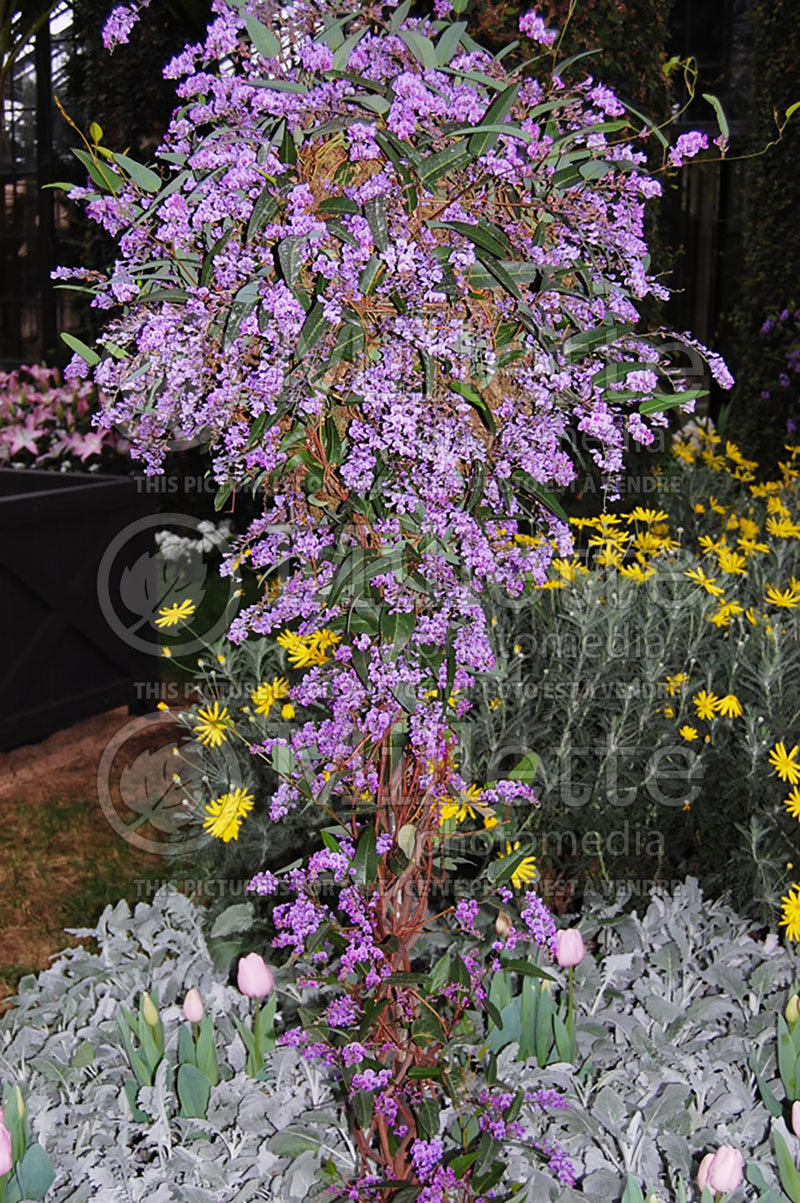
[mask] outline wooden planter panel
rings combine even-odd
[[[98,572],[104,553],[116,535],[151,511],[146,497],[139,494],[132,478],[27,470],[0,469],[0,629],[3,641],[0,699],[0,750],[38,739],[78,720],[133,701],[132,681],[147,679],[149,658],[128,646],[108,625],[98,598]],[[112,595],[124,566],[151,547],[152,527],[127,544],[113,570]]]

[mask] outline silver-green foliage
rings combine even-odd
[[[0,1020],[0,1077],[21,1087],[34,1133],[50,1157],[57,1178],[46,1199],[55,1203],[117,1203],[121,1200],[145,1200],[149,1203],[224,1203],[255,1198],[303,1200],[316,1176],[321,1153],[344,1169],[351,1165],[350,1153],[332,1109],[327,1126],[307,1139],[302,1149],[282,1132],[298,1117],[330,1106],[330,1088],[316,1068],[302,1061],[291,1047],[273,1052],[264,1081],[256,1082],[245,1073],[246,1052],[233,1021],[248,1017],[249,1003],[214,965],[201,911],[180,893],[160,891],[151,905],[139,904],[132,915],[125,901],[105,911],[96,928],[77,933],[98,943],[97,953],[82,946],[65,951],[44,973],[23,979],[15,1007]],[[177,1043],[182,1020],[180,1006],[186,989],[196,986],[215,1020],[221,1079],[211,1092],[207,1120],[181,1117],[175,1078]],[[123,1086],[130,1073],[115,1016],[121,1003],[132,1008],[144,989],[157,994],[166,1035],[166,1055],[157,1068],[152,1086],[139,1089],[135,1100],[148,1122],[134,1121]],[[240,903],[228,913],[247,926]],[[216,930],[225,935],[225,917],[221,917]]]

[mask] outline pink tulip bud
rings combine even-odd
[[[237,979],[237,984],[240,991],[247,996],[253,998],[263,998],[269,995],[275,986],[273,974],[259,954],[252,953],[239,960]]]
[[[201,997],[198,991],[193,988],[188,991],[185,997],[182,1010],[184,1018],[189,1022],[197,1024],[201,1022],[204,1016],[204,1005]]]
[[[698,1170],[697,1182],[699,1187],[707,1186],[713,1193],[728,1194],[737,1189],[743,1179],[744,1159],[740,1151],[728,1145],[722,1145],[715,1153],[705,1155]]]
[[[585,946],[580,931],[576,928],[569,928],[557,931],[557,961],[560,967],[571,967],[580,963],[585,955]]]
[[[0,1121],[0,1178],[11,1170],[13,1166],[11,1133],[5,1128],[4,1122]]]
[[[714,1153],[707,1153],[702,1159],[699,1166],[696,1180],[698,1188],[701,1192],[708,1183],[708,1175],[709,1167],[714,1157]]]

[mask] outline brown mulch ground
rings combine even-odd
[[[142,879],[169,876],[169,863],[132,845],[111,827],[98,799],[97,777],[100,760],[109,742],[131,719],[125,707],[78,723],[34,745],[21,747],[0,755],[0,899],[0,1010],[23,974],[46,968],[49,958],[72,941],[63,928],[92,925],[105,905],[126,896],[130,902],[143,895]]]

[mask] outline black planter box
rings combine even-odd
[[[153,527],[139,531],[137,524],[153,508],[133,478],[30,470],[0,469],[0,631],[2,635],[0,666],[0,751],[43,737],[78,720],[133,702],[133,682],[152,676],[152,659],[132,647],[109,626],[98,593],[98,575],[108,548],[126,530],[121,553],[111,567],[110,594],[115,595],[123,568],[151,548]]]

